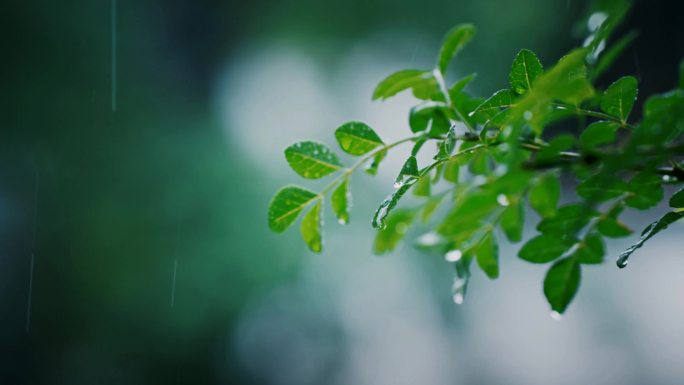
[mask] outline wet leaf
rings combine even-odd
[[[350,176],[346,176],[340,184],[336,187],[331,196],[331,206],[340,224],[347,224],[349,221],[349,217],[351,202],[351,193],[349,187]]]
[[[336,171],[343,167],[343,165],[337,156],[327,147],[320,143],[312,141],[302,141],[294,144],[285,149],[285,156],[290,167],[301,176],[308,179],[318,179]]]
[[[608,114],[618,117],[621,120],[625,122],[631,111],[637,96],[637,80],[631,76],[625,76],[612,83],[605,91],[601,100],[601,109]]]
[[[543,71],[543,66],[535,54],[531,50],[523,49],[517,55],[513,62],[512,68],[509,77],[511,88],[517,95],[522,95],[531,89],[533,84],[536,79]]]
[[[549,269],[544,280],[544,293],[552,309],[559,313],[563,313],[575,295],[579,287],[581,276],[581,270],[578,261],[574,258],[566,258],[557,262]]]
[[[355,156],[363,155],[384,144],[383,142],[373,129],[364,123],[355,121],[346,123],[338,128],[335,132],[335,136],[341,148],[346,152]]]
[[[404,237],[416,215],[416,211],[411,209],[398,209],[388,216],[385,227],[376,233],[373,249],[374,254],[381,255],[393,251]]]
[[[684,187],[682,187],[672,195],[669,201],[669,203],[670,207],[679,208],[684,208]]]
[[[268,213],[268,217],[269,227],[275,232],[280,233],[284,231],[294,222],[301,211],[310,203],[317,198],[317,194],[299,186],[290,185],[282,188],[275,194],[270,203]]]
[[[642,231],[640,239],[634,243],[618,256],[617,263],[618,267],[623,268],[627,265],[629,257],[649,239],[661,231],[667,228],[671,224],[684,217],[684,211],[677,212],[669,212],[667,213],[657,220],[653,222]]]
[[[377,173],[380,163],[383,161],[387,154],[387,150],[384,150],[377,152],[370,164],[365,168],[365,171],[370,175],[377,175]]]
[[[321,226],[322,222],[321,207],[321,199],[309,210],[309,212],[303,217],[300,228],[302,237],[308,247],[312,252],[319,253],[322,251],[322,243]]]

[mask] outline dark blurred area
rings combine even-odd
[[[480,34],[463,59],[464,68],[479,71],[477,90],[484,95],[505,85],[512,57],[521,47],[533,47],[548,66],[582,39],[571,34],[575,21],[587,12],[585,1],[529,1],[525,7],[504,1],[311,1],[116,1],[116,63],[112,56],[112,1],[6,1],[0,7],[3,42],[0,138],[0,384],[238,384],[267,383],[245,372],[231,347],[236,319],[251,298],[295,277],[307,255],[295,237],[277,237],[267,231],[265,211],[276,181],[223,128],[212,105],[217,79],[244,47],[277,39],[295,42],[330,69],[358,42],[378,33],[416,35],[435,44],[419,48],[420,55],[432,57],[444,32],[455,23],[473,21]],[[680,60],[684,57],[684,26],[680,1],[643,1],[637,1],[619,33],[635,29],[640,35],[599,83],[605,85],[620,75],[635,74],[640,81],[640,95],[666,91],[674,86]],[[267,145],[263,152],[279,151],[283,144]],[[416,54],[412,45],[399,55],[405,58]],[[115,93],[112,89],[113,65],[116,69]]]

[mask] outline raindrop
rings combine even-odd
[[[620,269],[624,268],[628,265],[629,259],[630,256],[633,250],[630,248],[618,256],[617,261],[616,259],[616,264]]]
[[[667,183],[676,181],[678,179],[674,177],[669,175],[663,175],[662,178],[663,182]]]
[[[464,300],[464,297],[462,293],[460,292],[456,292],[458,293],[454,293],[452,299],[453,297],[453,302],[458,305],[463,304]]]
[[[452,250],[446,253],[445,256],[445,260],[448,262],[455,262],[459,261],[462,257],[462,253],[460,250],[456,249],[457,250]]]
[[[402,187],[403,186],[403,182],[397,181],[393,184],[393,188],[396,189],[398,189]]]
[[[346,219],[342,218],[338,218],[338,223],[342,225],[346,224],[347,223]]]
[[[440,238],[437,234],[433,232],[423,234],[418,240],[417,243],[423,246],[433,246],[438,244],[440,240]]]
[[[561,321],[563,317],[562,314],[556,311],[552,311],[550,314],[550,316],[553,320],[557,321]]]
[[[504,194],[499,194],[497,197],[497,203],[498,201],[499,205],[504,206],[504,207],[509,206],[510,203],[506,195]]]
[[[595,12],[588,18],[587,22],[587,26],[590,32],[591,31],[596,31],[603,23],[606,20],[608,16],[606,13],[602,12]]]

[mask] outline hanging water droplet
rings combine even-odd
[[[552,311],[550,314],[550,316],[553,320],[557,321],[561,321],[563,317],[562,314],[556,311]]]
[[[461,278],[456,278],[452,287],[452,299],[455,304],[461,304],[464,302],[467,285],[467,279]]]
[[[667,183],[672,182],[677,180],[678,179],[669,175],[663,175],[662,178],[663,182]]]
[[[455,262],[459,261],[462,257],[462,253],[461,250],[455,249],[457,250],[452,250],[446,253],[444,259],[448,262]]]
[[[616,261],[616,265],[620,268],[625,268],[628,264],[631,253],[630,250],[628,250],[619,255]]]
[[[498,201],[499,205],[504,206],[504,207],[509,206],[510,203],[506,195],[504,194],[499,194],[497,197],[497,203]]]
[[[436,233],[432,232],[429,232],[424,234],[418,238],[417,243],[422,246],[427,246],[427,247],[436,245],[440,242],[440,238]]]
[[[338,223],[342,225],[346,224],[347,222],[348,221],[344,218],[338,218]]]

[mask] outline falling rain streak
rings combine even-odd
[[[170,306],[174,308],[175,302],[176,280],[177,274],[178,262],[178,258],[180,238],[180,231],[182,216],[179,212],[178,221],[177,219],[176,238],[174,256],[174,264],[171,289]]]
[[[28,335],[30,330],[31,314],[32,302],[33,280],[35,264],[35,250],[36,244],[37,222],[38,203],[39,185],[39,174],[37,165],[32,160],[35,176],[34,189],[33,222],[31,245],[31,253],[30,264],[29,279],[27,303],[26,320],[25,330]]]
[[[116,5],[117,0],[112,0],[111,17],[111,72],[112,70],[111,79],[111,104],[112,112],[115,112],[117,108],[117,49],[117,12],[117,3]]]

